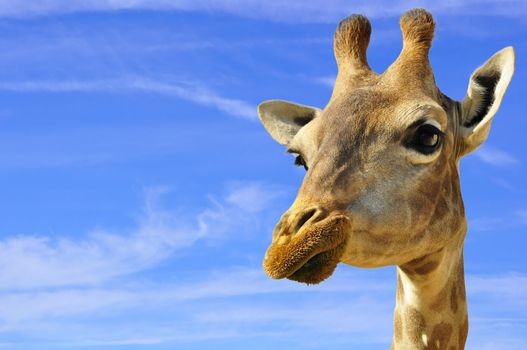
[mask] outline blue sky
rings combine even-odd
[[[461,161],[461,178],[469,225],[465,256],[471,320],[468,349],[523,349],[527,338],[526,190],[525,119],[527,36],[527,4],[521,1],[319,1],[171,1],[155,0],[29,1],[0,1],[0,209],[3,214],[0,229],[0,348],[12,349],[342,349],[383,349],[390,344],[395,283],[395,269],[362,270],[340,265],[333,277],[319,286],[306,286],[287,281],[268,280],[260,265],[275,222],[292,201],[304,173],[266,133],[256,117],[256,104],[266,99],[278,98],[323,107],[329,98],[336,68],[332,52],[332,34],[339,20],[352,13],[366,13],[374,25],[368,60],[376,71],[383,71],[397,56],[401,46],[398,17],[405,9],[424,5],[436,16],[437,31],[430,57],[439,87],[452,98],[463,99],[471,72],[496,51],[511,44],[517,50],[516,72],[484,147]]]

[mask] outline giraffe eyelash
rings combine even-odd
[[[307,172],[308,168],[305,159],[300,152],[293,149],[288,149],[287,152],[292,154],[295,155],[294,165],[296,166],[303,167]]]
[[[307,172],[308,168],[307,165],[304,159],[301,155],[297,155],[295,158],[294,164],[299,167],[302,166]]]

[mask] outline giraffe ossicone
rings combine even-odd
[[[366,56],[371,30],[369,20],[360,14],[347,17],[338,26],[333,40],[338,73],[331,99],[323,109],[277,100],[266,101],[259,105],[258,112],[264,126],[275,140],[297,155],[297,162],[305,166],[307,171],[294,203],[282,216],[273,233],[272,241],[263,261],[264,270],[271,278],[285,278],[306,283],[318,283],[329,277],[340,262],[359,267],[397,266],[397,290],[392,349],[464,349],[468,328],[468,320],[463,267],[463,246],[467,227],[460,189],[458,166],[460,158],[479,147],[488,136],[491,122],[498,109],[513,74],[515,57],[511,46],[496,53],[472,74],[464,101],[454,101],[443,94],[436,85],[428,56],[432,43],[435,25],[432,15],[423,9],[414,9],[403,14],[400,21],[403,38],[403,47],[397,59],[383,74],[377,74],[369,67]]]

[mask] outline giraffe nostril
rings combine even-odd
[[[298,217],[296,225],[294,227],[293,232],[298,232],[302,227],[307,222],[316,214],[318,210],[316,208],[312,208],[305,211]]]
[[[321,220],[327,216],[327,212],[321,207],[316,206],[302,210],[290,210],[283,215],[273,231],[273,240],[281,244],[288,243],[291,238],[303,228],[307,224],[312,224]]]

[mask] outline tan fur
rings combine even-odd
[[[469,90],[476,98],[467,97],[462,104],[443,95],[437,87],[428,58],[435,27],[431,14],[420,8],[404,13],[400,22],[403,38],[403,48],[397,60],[382,74],[373,73],[367,62],[366,53],[371,31],[370,23],[364,16],[353,15],[340,22],[335,34],[334,50],[338,66],[338,75],[330,101],[323,110],[293,104],[283,101],[267,101],[259,106],[259,114],[269,133],[292,152],[302,156],[308,169],[295,201],[276,226],[271,244],[263,261],[265,271],[273,278],[286,278],[307,283],[318,283],[331,276],[338,262],[360,267],[375,267],[397,264],[397,291],[392,349],[463,349],[468,331],[468,324],[463,265],[463,244],[467,227],[459,183],[458,164],[460,157],[481,143],[487,135],[490,121],[496,111],[513,72],[514,56],[512,49],[503,49],[476,72],[476,76],[490,74],[498,77],[489,106],[484,106],[489,112],[474,122],[470,118],[480,111],[473,105],[482,103],[484,91],[473,82]],[[426,123],[442,131],[442,143],[433,153],[418,152],[407,143],[419,128]]]

